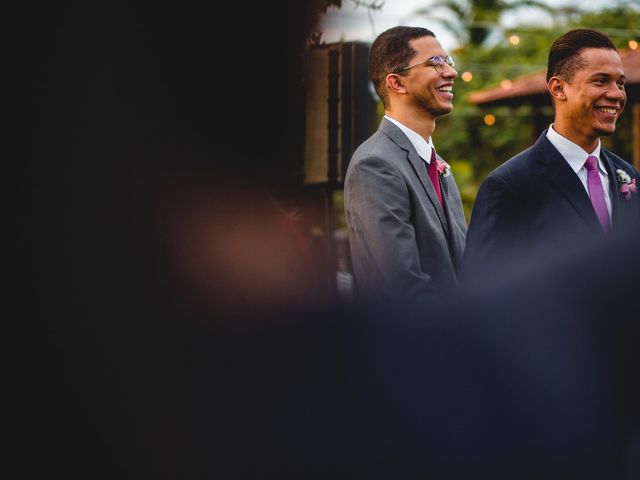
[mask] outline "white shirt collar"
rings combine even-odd
[[[588,155],[596,156],[599,160],[598,161],[599,169],[602,173],[606,173],[600,157],[601,144],[599,139],[596,147],[591,153],[585,152],[583,148],[572,142],[555,131],[552,123],[548,128],[546,136],[549,140],[565,159],[576,174],[581,168],[583,168]]]
[[[428,142],[420,135],[396,120],[386,115],[383,116],[400,128],[407,137],[420,157],[429,165],[431,158],[431,151],[436,149],[433,145],[431,137],[430,137]]]

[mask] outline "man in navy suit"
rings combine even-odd
[[[630,224],[640,222],[640,194],[636,191],[640,183],[638,172],[628,163],[602,146],[599,137],[613,134],[626,102],[625,77],[621,60],[615,46],[606,35],[592,29],[574,29],[555,39],[548,56],[547,86],[555,108],[554,123],[543,132],[533,146],[515,156],[496,169],[482,182],[472,211],[463,260],[465,274],[486,275],[489,264],[508,265],[537,250],[542,252],[575,247],[587,236],[597,238],[623,229]],[[586,160],[592,156],[592,167]]]

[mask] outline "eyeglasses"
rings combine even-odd
[[[395,69],[393,73],[400,73],[420,65],[433,66],[435,70],[439,73],[443,71],[445,63],[454,68],[454,60],[452,56],[448,55],[445,57],[438,55],[436,55],[422,62],[417,63],[404,68]]]

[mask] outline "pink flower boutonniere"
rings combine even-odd
[[[618,180],[621,185],[620,190],[626,200],[630,199],[633,193],[636,193],[637,189],[636,180],[631,178],[628,173],[621,169],[617,169],[616,172],[617,172]]]
[[[450,166],[450,165],[443,161],[436,159],[436,163],[437,169],[441,177],[447,177],[449,176],[451,171]]]

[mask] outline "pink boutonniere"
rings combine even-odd
[[[636,193],[637,189],[636,180],[631,178],[628,173],[621,169],[617,169],[618,180],[621,185],[620,190],[626,200],[630,199],[633,193]]]
[[[446,177],[450,175],[450,165],[445,162],[438,159],[436,159],[436,162],[437,170],[442,177]]]

